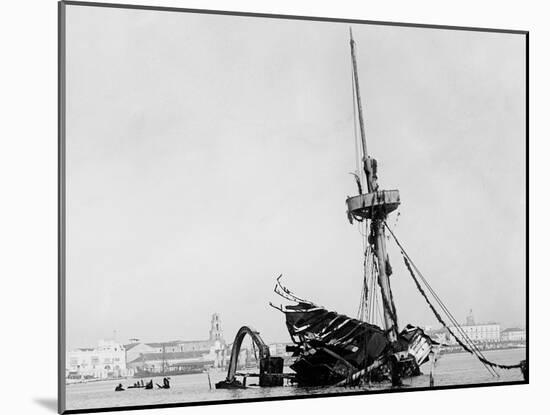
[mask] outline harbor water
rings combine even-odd
[[[143,389],[130,389],[120,392],[113,391],[120,382],[125,387],[134,383],[137,379],[110,380],[66,385],[67,409],[85,409],[130,406],[217,401],[223,401],[235,399],[251,399],[303,395],[361,392],[391,388],[390,383],[359,388],[333,387],[299,388],[294,386],[263,388],[251,386],[257,382],[257,378],[248,378],[249,388],[238,390],[216,390],[213,384],[225,378],[225,373],[220,371],[211,371],[210,376],[212,387],[210,390],[208,377],[206,373],[175,376],[171,376],[171,388],[147,390]],[[497,370],[501,377],[493,377],[480,362],[467,353],[455,353],[440,356],[435,367],[434,377],[436,386],[460,385],[518,381],[522,381],[523,377],[519,369],[507,370]],[[483,352],[490,361],[505,364],[514,364],[525,358],[526,348],[516,349],[496,350]],[[427,374],[404,380],[403,388],[409,389],[429,387],[429,363],[421,368]],[[152,382],[162,384],[162,377],[154,378]],[[144,379],[145,383],[150,379]]]

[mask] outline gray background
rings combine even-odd
[[[117,330],[119,338],[166,339],[206,338],[210,313],[220,311],[228,340],[242,323],[257,327],[266,341],[287,339],[282,315],[267,306],[276,275],[283,273],[287,284],[301,296],[353,316],[358,307],[362,259],[360,235],[345,217],[344,198],[357,192],[349,172],[355,169],[348,28],[345,24],[93,8],[68,7],[67,18],[67,339],[69,347],[89,345]],[[472,307],[478,320],[497,320],[507,325],[525,324],[525,110],[524,36],[515,35],[358,25],[354,25],[370,152],[379,160],[381,187],[400,189],[403,203],[396,233],[449,307],[461,319]],[[396,251],[389,250],[394,265],[393,290],[401,323],[434,324],[434,320],[409,278]]]

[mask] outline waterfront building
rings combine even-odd
[[[152,353],[146,353],[127,364],[128,368],[136,373],[168,373],[191,371],[195,370],[200,371],[209,367],[215,366],[217,356],[214,350],[208,353],[199,351]]]
[[[148,352],[153,353],[157,352],[160,353],[164,351],[170,353],[182,351],[180,345],[181,341],[175,340],[174,341],[143,343],[149,349]]]
[[[100,379],[124,377],[130,374],[126,366],[126,352],[124,346],[113,340],[100,340],[97,347],[89,348],[80,348],[74,349],[68,352],[66,365],[67,369],[67,377],[75,379]]]
[[[479,343],[485,343],[500,342],[500,324],[496,323],[484,323],[486,324],[464,325],[460,326],[460,329],[473,341]],[[457,327],[451,326],[450,329],[461,339],[461,335]],[[456,340],[450,335],[449,344],[457,344]]]
[[[132,341],[124,346],[126,351],[126,359],[129,369],[134,370],[151,372],[156,372],[164,370],[183,370],[187,367],[199,366],[204,367],[219,367],[223,365],[223,361],[226,353],[227,346],[223,336],[220,317],[218,313],[214,313],[211,318],[209,333],[209,338],[202,340],[176,340],[164,342],[159,342],[139,343],[139,339],[131,339]]]
[[[158,348],[153,347],[146,343],[140,343],[132,342],[124,345],[126,353],[126,362],[130,362],[141,356],[142,354],[158,352]]]
[[[517,328],[510,328],[503,330],[501,334],[501,341],[504,342],[522,342],[526,341],[526,331],[525,329]]]
[[[475,321],[471,309],[470,313],[466,320],[466,324],[458,326],[460,327],[452,326],[449,329],[460,338],[462,337],[461,332],[464,332],[470,339],[476,343],[493,343],[501,341],[501,335],[500,324],[493,322],[478,324]],[[453,336],[448,335],[448,344],[452,345],[457,343]]]

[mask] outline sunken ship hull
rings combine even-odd
[[[312,303],[300,301],[283,309],[286,319],[286,324],[294,346],[289,347],[296,359],[291,367],[296,374],[294,380],[299,386],[347,385],[360,383],[366,380],[378,382],[388,380],[393,381],[392,376],[402,378],[421,374],[420,366],[427,361],[434,341],[419,328],[410,325],[400,332],[396,343],[388,340],[388,333],[377,326],[319,307]]]

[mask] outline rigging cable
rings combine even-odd
[[[378,281],[378,270],[376,262],[374,260],[374,256],[373,254],[371,265],[371,276],[372,298],[372,308],[371,306],[372,324],[382,327],[384,323],[384,319],[382,317],[382,313],[380,308],[379,291],[377,283]],[[378,315],[378,321],[376,319]]]
[[[443,302],[439,297],[435,291],[430,285],[418,268],[414,263],[410,257],[406,253],[404,249],[398,241],[394,234],[392,233],[393,237],[400,248],[403,255],[406,255],[409,262],[412,266],[436,301],[446,315],[449,319],[454,325],[456,329],[470,348],[474,350],[476,356],[480,356],[482,360],[487,360],[481,351],[477,346],[470,338]],[[499,375],[493,368],[492,373],[494,376],[499,377]],[[413,271],[409,268],[409,272]],[[404,263],[407,265],[407,262]]]
[[[370,304],[370,312],[369,310],[370,315],[371,323],[378,326],[376,319],[376,314],[375,314],[377,307],[376,303],[377,299],[376,271],[375,266],[373,255],[371,249],[370,264],[370,278],[371,296],[369,306]]]
[[[395,235],[386,223],[385,224],[401,251],[402,255],[406,256],[410,263],[413,267],[424,283],[438,304],[460,333],[473,349],[476,349],[477,352],[484,357],[481,352],[465,332],[450,311],[436,293],[407,253],[405,251],[403,247],[397,239]]]
[[[357,315],[359,320],[365,321],[364,318],[368,318],[368,310],[366,310],[366,304],[368,304],[368,290],[367,279],[368,249],[369,247],[366,243],[365,238],[362,233],[361,230],[362,223],[360,221],[358,224],[358,229],[362,236],[362,240],[363,254],[364,255],[363,262],[363,273],[362,286],[359,306]],[[367,228],[367,223],[365,223],[365,228]]]
[[[499,377],[499,374],[495,371],[493,367],[484,363],[487,360],[483,354],[475,344],[469,337],[451,313],[432,288],[406,252],[393,233],[388,227],[389,230],[400,249],[408,269],[419,291],[423,296],[439,321],[450,333],[457,341],[461,347],[473,354],[482,362],[491,375]],[[432,295],[447,317],[452,322],[464,341],[459,340],[456,335],[446,324],[442,319],[433,306],[418,283],[410,265],[412,265]]]
[[[507,369],[521,368],[521,363],[511,365],[499,364],[489,361],[473,343],[466,334],[462,332],[465,337],[465,340],[469,341],[471,348],[462,341],[450,328],[439,314],[422,288],[412,268],[414,268],[445,313],[453,322],[457,322],[444,305],[427,282],[416,266],[397,239],[395,235],[387,225],[386,226],[393,238],[400,249],[404,259],[404,261],[418,289],[430,307],[435,316],[438,320],[449,332],[462,348],[468,352],[476,356],[486,367],[490,367],[494,373],[494,368]],[[461,329],[459,324],[455,323],[457,329]]]

